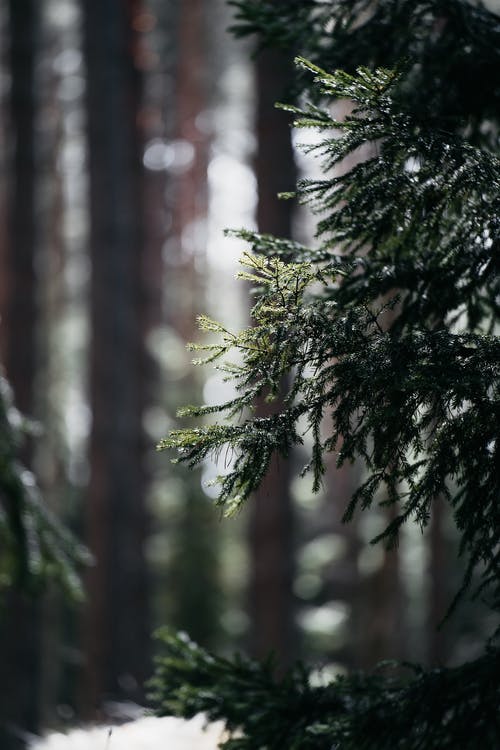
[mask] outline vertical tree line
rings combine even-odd
[[[93,713],[104,696],[140,699],[148,667],[149,620],[148,613],[148,579],[144,557],[144,547],[147,531],[147,512],[145,506],[144,444],[142,425],[145,359],[141,305],[145,295],[141,252],[144,235],[141,207],[142,152],[137,117],[141,93],[141,76],[133,56],[135,40],[131,22],[141,3],[135,1],[105,0],[99,3],[84,3],[84,50],[87,69],[87,119],[89,154],[90,198],[91,320],[90,399],[92,422],[90,441],[91,478],[86,507],[86,540],[96,559],[95,567],[88,572],[87,583],[88,601],[85,620],[85,700],[87,711]]]
[[[202,312],[204,295],[204,271],[206,267],[206,231],[208,216],[208,195],[207,172],[211,141],[209,59],[211,10],[214,4],[205,0],[185,0],[177,4],[175,34],[176,53],[171,118],[171,142],[173,165],[168,177],[167,200],[171,221],[168,244],[167,261],[172,280],[166,300],[166,320],[174,335],[182,342],[195,340],[197,336],[196,316]],[[218,588],[218,523],[201,485],[201,479],[198,473],[182,484],[182,491],[176,499],[176,513],[170,522],[171,530],[170,559],[167,568],[166,584],[169,597],[164,613],[174,626],[191,633],[204,643],[214,643],[219,633],[220,595]],[[179,391],[172,390],[177,395],[182,391],[192,399],[200,399],[201,384],[191,371],[183,374]],[[174,414],[179,404],[171,402],[170,407]]]
[[[250,650],[256,657],[264,657],[272,651],[276,656],[281,668],[289,666],[296,652],[295,612],[293,590],[294,566],[294,513],[290,490],[290,464],[276,459],[254,498],[250,511],[248,536],[250,560],[249,603],[250,627]],[[256,98],[256,144],[255,171],[257,183],[257,225],[259,232],[291,238],[294,207],[293,202],[278,199],[279,194],[291,190],[296,179],[289,118],[281,111],[275,109],[274,104],[288,95],[292,77],[291,63],[284,54],[267,48],[259,53],[255,62]],[[276,404],[269,406],[262,397],[257,407],[258,413],[264,417],[277,409]]]
[[[36,92],[35,76],[37,53],[39,6],[36,0],[10,0],[7,6],[8,60],[10,75],[10,88],[6,103],[8,130],[6,134],[6,165],[8,184],[6,217],[7,228],[2,256],[3,293],[0,303],[2,361],[13,388],[18,407],[28,416],[34,413],[34,381],[36,369],[37,333],[36,281],[35,277],[36,221],[35,190],[36,151],[35,134]],[[7,750],[14,750],[22,745],[24,731],[32,731],[37,725],[38,715],[36,688],[39,666],[39,601],[12,591],[0,605],[0,675],[2,686],[0,693],[0,745]],[[30,446],[25,446],[23,459],[29,464],[31,456]]]

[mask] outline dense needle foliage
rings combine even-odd
[[[32,427],[27,419],[22,416],[14,405],[11,389],[5,378],[0,377],[0,594],[5,589],[12,586],[32,592],[41,586],[49,577],[58,581],[71,596],[80,594],[76,565],[88,562],[88,554],[67,529],[63,528],[44,503],[34,475],[24,466],[20,457],[23,442]]]
[[[468,138],[475,137],[483,144],[487,139],[495,149],[496,127],[486,126],[487,121],[497,122],[500,109],[500,79],[498,75],[500,60],[500,7],[495,0],[487,0],[483,3],[472,0],[340,0],[289,0],[285,3],[268,0],[229,0],[236,9],[234,32],[240,36],[256,34],[261,45],[278,46],[291,56],[299,54],[328,71],[342,69],[352,73],[361,65],[373,68],[381,66],[392,68],[406,61],[409,67],[405,78],[396,94],[399,105],[404,109],[410,109],[416,118],[446,126],[450,130],[467,126]],[[311,80],[306,76],[299,76],[297,90],[312,92]],[[485,8],[493,8],[497,15],[489,12]]]
[[[211,655],[181,634],[176,636],[167,632],[160,633],[166,653],[158,662],[151,695],[162,714],[175,714],[190,718],[202,710],[210,720],[224,719],[233,736],[223,744],[224,750],[379,750],[449,750],[499,747],[500,729],[498,721],[500,656],[496,650],[473,662],[453,669],[437,669],[428,673],[408,664],[406,677],[392,672],[388,664],[373,674],[357,673],[338,678],[326,686],[313,686],[308,672],[300,664],[279,682],[274,678],[272,661],[260,664],[239,655],[230,660]]]
[[[320,486],[325,453],[336,452],[339,464],[362,457],[366,476],[345,511],[345,520],[381,499],[395,508],[392,521],[376,541],[394,544],[402,524],[412,519],[425,528],[434,499],[443,497],[451,506],[467,565],[461,595],[475,578],[479,591],[496,611],[500,605],[500,450],[497,433],[500,420],[498,315],[500,300],[500,161],[498,152],[500,24],[496,16],[467,2],[348,1],[281,4],[252,0],[237,3],[240,33],[259,32],[264,43],[278,43],[290,50],[300,46],[310,60],[297,59],[309,101],[293,107],[298,128],[313,128],[321,137],[306,148],[321,159],[322,178],[301,180],[296,195],[319,217],[314,248],[241,230],[252,249],[243,259],[242,277],[254,285],[253,325],[239,334],[203,317],[200,328],[217,336],[216,341],[198,346],[236,385],[236,397],[221,406],[188,407],[183,413],[199,418],[219,413],[225,419],[171,433],[159,447],[178,449],[179,460],[193,467],[211,456],[225,456],[228,467],[220,479],[219,502],[228,513],[240,507],[260,482],[274,453],[285,456],[310,433],[312,448],[307,467],[316,490]],[[204,710],[243,729],[244,737],[232,740],[234,748],[401,748],[492,747],[499,743],[497,652],[491,641],[487,656],[470,665],[402,678],[354,675],[313,690],[300,669],[281,684],[274,684],[265,669],[245,662],[224,663],[179,640],[167,637],[167,655],[159,664],[155,693],[165,709]],[[264,394],[272,402],[284,381],[290,383],[283,407],[267,418],[254,417],[255,398]]]
[[[223,363],[221,367],[236,384],[238,395],[227,404],[186,408],[183,413],[196,417],[218,411],[241,419],[173,432],[161,445],[180,449],[180,459],[194,465],[226,448],[235,452],[232,467],[221,477],[219,502],[232,510],[247,499],[265,473],[275,451],[286,457],[293,445],[301,442],[304,429],[311,430],[313,444],[310,464],[315,488],[320,487],[324,452],[335,451],[342,438],[339,463],[362,455],[369,471],[345,513],[348,519],[358,503],[368,508],[382,484],[388,488],[388,502],[397,503],[398,515],[383,535],[394,537],[403,522],[412,517],[425,526],[433,499],[443,494],[452,504],[469,560],[468,576],[476,564],[482,565],[483,581],[499,596],[499,510],[497,506],[499,453],[496,437],[500,420],[499,381],[500,342],[493,331],[500,281],[498,273],[498,223],[491,211],[499,208],[499,160],[475,147],[415,125],[408,115],[400,115],[390,96],[399,76],[382,69],[329,75],[317,69],[317,80],[324,93],[356,102],[357,109],[343,121],[334,120],[327,110],[311,106],[299,113],[296,125],[324,130],[326,137],[313,147],[323,156],[324,179],[301,181],[297,194],[322,216],[317,233],[322,242],[315,251],[275,242],[273,238],[247,235],[256,252],[245,255],[243,278],[255,284],[258,297],[252,313],[255,324],[237,335],[204,317],[200,327],[219,334],[222,340],[195,348],[209,350],[205,361],[214,361],[238,351],[240,364]],[[246,411],[264,391],[272,400],[285,374],[290,375],[290,388],[282,410],[264,419]],[[376,142],[374,154],[341,176],[330,170],[368,141]]]

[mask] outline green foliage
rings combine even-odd
[[[32,591],[40,587],[49,577],[54,579],[72,596],[80,595],[80,588],[75,566],[89,562],[88,553],[78,544],[70,533],[60,524],[43,503],[35,478],[22,464],[19,457],[23,436],[30,431],[30,425],[15,408],[10,387],[6,380],[0,376],[0,592],[11,586]]]
[[[326,135],[315,148],[322,156],[325,178],[301,181],[297,195],[323,217],[317,229],[322,245],[306,263],[307,251],[292,246],[275,248],[273,238],[245,234],[254,245],[254,254],[244,255],[241,278],[254,284],[258,299],[252,311],[253,325],[238,335],[203,317],[200,328],[220,335],[219,342],[194,347],[208,352],[203,362],[223,361],[221,368],[236,384],[238,395],[226,404],[186,408],[182,413],[198,417],[217,412],[241,420],[175,431],[159,447],[179,449],[179,458],[192,466],[223,452],[234,460],[228,472],[220,477],[220,503],[230,512],[239,507],[259,484],[275,452],[285,457],[308,429],[314,438],[311,459],[305,470],[312,470],[314,488],[319,490],[325,452],[334,451],[342,439],[339,463],[362,456],[369,472],[344,514],[348,520],[357,506],[370,507],[382,485],[387,487],[389,503],[397,504],[398,514],[381,536],[394,544],[400,526],[410,518],[425,526],[433,498],[444,495],[452,505],[468,561],[466,584],[476,566],[481,568],[483,588],[489,587],[498,601],[499,579],[498,447],[496,437],[500,419],[499,384],[500,344],[493,331],[500,290],[498,268],[498,229],[499,161],[476,147],[414,124],[408,115],[401,116],[390,95],[399,78],[389,71],[360,69],[355,76],[342,72],[331,75],[312,67],[324,95],[355,101],[355,111],[340,122],[315,105],[297,113],[297,126],[317,128]],[[265,418],[251,416],[256,396],[265,393],[272,402],[286,374],[290,384],[283,409]],[[367,142],[377,142],[373,155],[340,176],[329,171]],[[236,350],[240,364],[224,362]]]
[[[213,646],[219,634],[219,620],[221,604],[221,595],[218,581],[219,569],[217,527],[218,520],[214,515],[210,502],[201,489],[200,477],[195,475],[197,486],[185,486],[182,505],[169,523],[175,528],[175,535],[170,544],[171,555],[167,571],[164,611],[168,611],[168,622],[176,628],[189,630],[190,634],[199,644]],[[204,617],[199,617],[202,610]]]
[[[310,433],[312,450],[304,472],[311,472],[314,489],[320,487],[325,453],[336,453],[339,464],[362,457],[367,473],[345,510],[345,519],[381,500],[394,506],[393,520],[374,542],[396,543],[400,526],[411,519],[425,528],[436,497],[450,503],[467,565],[461,595],[476,578],[479,592],[497,612],[500,607],[499,423],[500,187],[499,131],[500,109],[500,19],[483,8],[462,0],[347,0],[279,3],[266,0],[236,0],[238,35],[258,33],[261,44],[278,45],[294,54],[301,50],[299,90],[307,92],[310,104],[298,97],[295,126],[317,130],[319,139],[304,148],[321,159],[322,178],[300,180],[296,196],[319,217],[314,247],[242,230],[236,234],[248,241],[252,251],[244,256],[242,278],[252,283],[255,296],[252,326],[237,334],[204,317],[199,324],[217,340],[197,347],[233,382],[237,395],[225,404],[187,408],[183,413],[207,421],[199,427],[172,432],[159,447],[178,450],[178,460],[194,467],[208,457],[225,457],[226,471],[220,478],[219,502],[228,513],[240,507],[260,482],[274,453],[285,456]],[[454,669],[387,674],[349,676],[315,689],[301,667],[281,682],[274,681],[271,666],[214,658],[186,641],[166,635],[167,654],[159,663],[155,687],[161,708],[187,715],[202,710],[244,733],[225,744],[229,748],[405,748],[497,747],[500,743],[498,679],[499,653],[490,643],[484,657]],[[267,418],[254,417],[255,397],[264,396],[277,407]],[[290,383],[281,406],[275,397],[282,382]]]
[[[328,70],[344,69],[351,73],[359,66],[395,68],[403,60],[407,60],[407,70],[403,84],[398,92],[398,102],[402,109],[409,110],[423,122],[442,120],[448,131],[466,125],[470,136],[495,144],[495,129],[485,128],[484,122],[490,118],[496,121],[500,107],[500,84],[498,74],[500,59],[500,24],[497,17],[472,0],[290,0],[286,4],[269,0],[229,0],[236,9],[234,31],[239,36],[256,35],[261,45],[279,46],[291,57],[299,53],[315,64]],[[316,96],[307,75],[298,79],[298,92],[306,90]]]
[[[232,737],[221,745],[226,750],[329,750],[337,748],[344,750],[447,750],[497,747],[500,740],[500,727],[498,723],[500,657],[498,652],[489,653],[475,662],[452,669],[438,669],[428,673],[408,664],[403,675],[387,664],[372,676],[360,673],[338,678],[325,686],[313,686],[305,668],[299,665],[281,680],[274,678],[272,662],[258,663],[239,656],[227,659],[211,655],[184,636],[162,631],[160,635],[165,652],[158,658],[156,676],[151,682],[152,698],[161,714],[179,714],[187,718],[204,711],[210,720],[224,719]]]

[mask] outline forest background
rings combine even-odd
[[[294,188],[296,174],[313,174],[316,165],[297,150],[287,114],[273,109],[273,102],[292,98],[292,65],[287,56],[267,49],[252,58],[252,48],[227,34],[233,11],[220,0],[79,3],[75,0],[11,0],[0,5],[1,66],[0,303],[0,357],[19,409],[38,425],[23,449],[23,461],[33,469],[46,504],[92,553],[95,564],[82,568],[82,596],[71,599],[53,583],[29,596],[10,591],[3,597],[0,630],[1,697],[1,748],[19,748],[29,732],[91,719],[124,718],[145,702],[144,683],[152,670],[152,631],[161,624],[183,629],[202,645],[229,653],[238,647],[260,657],[273,649],[282,667],[298,657],[318,666],[318,677],[356,667],[370,668],[382,658],[412,659],[429,666],[456,664],[477,655],[491,624],[480,603],[466,603],[444,629],[437,629],[463,573],[456,564],[457,539],[445,505],[436,504],[428,533],[407,527],[396,550],[366,545],[386,523],[387,510],[378,507],[344,527],[341,517],[360,467],[328,468],[322,491],[314,497],[298,474],[304,461],[298,450],[290,464],[276,464],[249,508],[223,525],[212,503],[213,464],[189,475],[155,452],[156,442],[176,425],[176,408],[190,402],[218,403],[225,387],[217,371],[193,371],[184,343],[197,338],[196,315],[207,312],[237,329],[245,322],[249,302],[233,279],[243,245],[223,235],[224,227],[245,227],[308,241],[312,224],[304,209],[277,199],[277,194]]]

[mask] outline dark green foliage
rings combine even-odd
[[[224,719],[233,736],[222,745],[227,750],[341,750],[444,750],[494,748],[500,744],[500,723],[498,713],[500,703],[499,652],[488,653],[481,659],[454,669],[425,672],[408,665],[403,676],[388,664],[373,675],[357,674],[338,678],[327,686],[313,687],[307,672],[299,665],[281,680],[274,679],[271,661],[261,664],[239,656],[229,659],[213,656],[182,635],[176,636],[165,630],[161,635],[165,653],[158,659],[156,676],[151,684],[152,698],[162,714],[180,714],[188,719],[201,711],[211,720]]]
[[[189,631],[199,644],[212,646],[219,635],[219,620],[221,604],[221,595],[218,581],[219,569],[217,527],[218,520],[215,516],[210,502],[201,489],[200,478],[195,472],[191,486],[184,486],[183,503],[170,523],[175,529],[175,535],[170,543],[171,557],[168,567],[168,574],[164,589],[169,622],[176,628]]]
[[[500,448],[498,443],[500,352],[498,317],[500,301],[500,168],[498,131],[500,116],[500,18],[464,0],[349,0],[278,3],[265,0],[238,0],[237,34],[258,33],[261,42],[306,55],[297,60],[301,73],[299,88],[311,101],[292,108],[298,127],[316,129],[321,138],[306,148],[321,159],[322,178],[298,182],[297,197],[319,216],[314,247],[244,231],[237,233],[251,244],[241,276],[254,286],[253,326],[237,334],[203,317],[200,328],[218,336],[216,342],[198,346],[235,384],[237,396],[217,407],[189,407],[184,413],[207,421],[197,428],[175,431],[159,447],[178,449],[178,459],[193,467],[210,455],[226,457],[226,471],[220,478],[219,503],[229,512],[239,508],[262,479],[274,452],[284,456],[309,433],[312,451],[306,468],[317,490],[322,480],[325,453],[336,453],[339,464],[362,457],[367,473],[345,511],[345,518],[380,501],[394,506],[393,521],[374,542],[396,544],[400,527],[410,519],[425,528],[436,497],[450,503],[467,565],[461,596],[474,578],[479,592],[497,613],[500,607]],[[164,709],[188,715],[201,709],[243,731],[225,746],[257,750],[261,748],[471,748],[500,746],[498,654],[493,638],[484,657],[462,667],[424,672],[346,676],[325,687],[312,688],[304,670],[298,668],[282,684],[273,681],[271,666],[220,660],[181,640],[167,636],[167,656],[160,662],[155,689]],[[264,419],[253,415],[255,397],[265,395],[272,404],[285,374],[289,384],[283,407]]]
[[[499,199],[499,160],[472,146],[416,126],[407,115],[400,116],[390,94],[400,78],[389,71],[360,69],[354,77],[343,72],[331,75],[314,68],[321,91],[333,97],[350,97],[357,105],[355,112],[339,123],[326,110],[311,106],[298,114],[297,125],[325,130],[326,136],[315,149],[322,155],[325,178],[298,183],[298,195],[323,216],[318,228],[321,248],[309,254],[304,248],[266,238],[245,234],[254,245],[254,254],[245,256],[246,271],[240,276],[256,285],[259,297],[252,311],[254,325],[237,335],[202,317],[201,328],[219,334],[221,342],[195,347],[208,350],[207,363],[237,351],[241,364],[221,364],[230,379],[234,380],[240,394],[229,403],[214,407],[189,407],[183,413],[199,416],[219,411],[233,417],[252,407],[256,396],[264,392],[272,400],[284,375],[290,374],[286,408],[266,419],[246,416],[238,421],[173,432],[160,446],[179,448],[181,460],[193,465],[226,449],[235,457],[231,468],[221,479],[220,503],[231,511],[247,499],[265,474],[274,451],[286,457],[292,446],[303,441],[304,420],[314,439],[311,460],[314,488],[319,489],[325,452],[335,451],[340,438],[344,443],[337,462],[364,457],[369,474],[345,511],[348,519],[357,505],[370,506],[382,484],[387,486],[389,502],[398,505],[398,515],[382,536],[394,543],[400,525],[410,518],[425,526],[432,500],[440,494],[450,500],[469,560],[466,583],[480,564],[484,586],[489,586],[497,600],[500,595],[498,574],[500,517],[498,507],[499,452],[496,437],[500,419],[499,382],[500,342],[492,332],[499,292],[498,249],[500,238],[494,208]],[[327,176],[330,169],[371,139],[379,144],[373,155],[342,176]],[[330,419],[331,433],[325,435],[325,416]],[[411,158],[419,168],[407,166]]]
[[[88,562],[88,554],[67,530],[63,528],[43,503],[35,478],[21,463],[19,456],[23,436],[30,430],[30,424],[20,414],[14,406],[10,387],[5,379],[0,377],[0,592],[10,586],[32,591],[38,588],[49,576],[58,581],[68,593],[74,596],[80,592],[76,566]]]
[[[404,60],[408,62],[407,76],[397,98],[401,106],[423,121],[442,119],[449,130],[465,125],[480,138],[495,136],[495,130],[483,129],[486,118],[497,119],[500,106],[500,23],[498,17],[466,0],[302,0],[284,3],[267,0],[235,0],[231,3],[237,9],[234,30],[240,37],[255,33],[263,45],[281,46],[291,57],[299,53],[314,63],[330,71],[340,68],[352,73],[359,66],[394,68]],[[311,90],[310,81],[303,77],[298,88]]]

